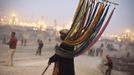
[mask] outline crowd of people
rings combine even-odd
[[[94,48],[94,47],[89,50],[88,53],[89,56],[103,56],[103,44],[101,44],[99,48]]]
[[[51,75],[75,75],[75,74],[74,58],[73,57],[71,58],[64,57],[59,55],[60,54],[55,53],[52,57],[49,58],[48,64],[51,65],[49,64],[54,63],[54,64],[53,74]],[[16,48],[18,40],[16,36],[16,33],[14,32],[12,32],[11,35],[9,42],[7,44],[9,45],[8,56],[8,60],[7,58],[6,65],[9,66],[13,66],[13,58],[16,51]],[[88,54],[94,56],[102,56],[103,54],[103,44],[101,44],[100,47],[95,50],[93,47],[91,50],[89,50]],[[56,44],[55,49],[55,50],[59,49],[70,50],[74,50],[74,46],[69,45],[64,43],[59,44],[61,45]],[[111,61],[110,56],[106,56],[108,61],[105,65],[109,67],[106,71],[106,75],[110,75],[111,73],[111,71],[113,66],[112,65],[112,59]],[[35,54],[38,55],[42,56],[41,55],[42,49],[44,45],[43,41],[40,39],[37,40],[38,46],[37,50]],[[66,33],[63,31],[61,31],[60,34],[60,39],[63,40],[65,39],[67,32]]]

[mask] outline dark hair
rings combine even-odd
[[[63,29],[61,30],[60,31],[60,36],[61,40],[64,40],[65,39],[68,32],[68,30],[67,29]]]
[[[14,32],[11,33],[14,35],[16,35],[16,33]]]
[[[66,34],[61,34],[60,36],[61,40],[64,40],[66,38]]]

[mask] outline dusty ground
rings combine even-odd
[[[20,46],[17,47],[17,50],[14,57],[14,65],[13,67],[5,66],[4,67],[6,56],[8,54],[6,54],[8,47],[9,46],[4,45],[0,45],[0,75],[41,75],[41,74],[47,65],[48,60],[50,56],[52,56],[54,52],[53,50],[55,43],[45,43],[45,45],[42,51],[42,56],[36,56],[35,54],[37,47],[36,45],[28,46],[24,47]],[[95,57],[89,56],[86,54],[84,54],[75,58],[75,67],[76,75],[103,75],[100,70],[100,68],[97,68],[100,66],[101,62],[101,57]],[[116,70],[112,71],[112,75],[128,75],[125,72],[115,71]],[[44,75],[52,75],[53,65],[53,63],[48,69]]]

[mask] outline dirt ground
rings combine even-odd
[[[41,74],[47,65],[47,64],[49,57],[53,55],[54,53],[54,49],[55,43],[45,43],[45,44],[42,50],[42,55],[40,56],[35,55],[36,49],[37,51],[37,46],[35,45],[31,46],[31,45],[23,47],[24,46],[18,46],[14,57],[14,65],[13,67],[7,66],[5,66],[5,58],[6,60],[8,46],[6,45],[0,45],[0,75],[41,75]],[[94,56],[88,56],[87,53],[84,54],[75,58],[75,69],[76,75],[104,75],[101,71],[99,67],[100,67],[102,57]],[[127,75],[126,72],[119,71],[115,70],[113,70],[112,73],[112,75]],[[52,63],[44,75],[52,75],[53,65]],[[104,68],[103,71],[105,70]]]

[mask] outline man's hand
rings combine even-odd
[[[49,58],[48,64],[50,64],[59,60],[59,56],[55,54],[54,56],[53,54],[53,56]]]

